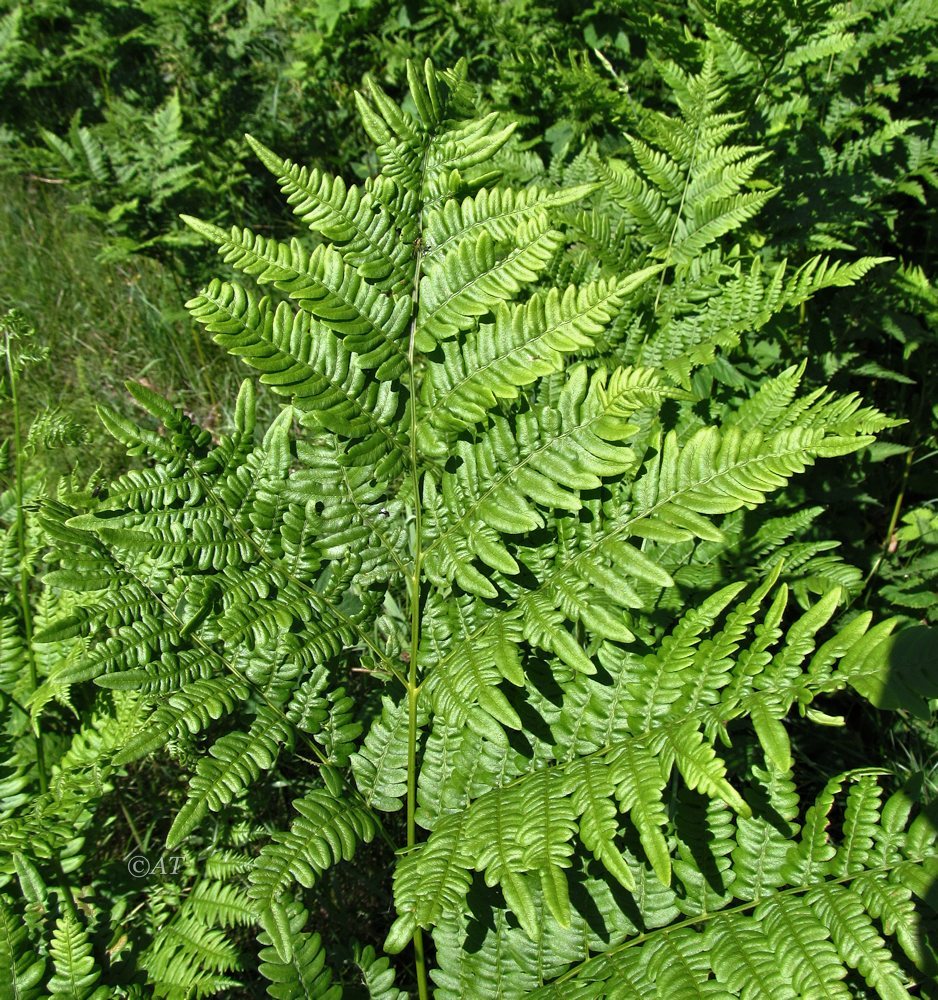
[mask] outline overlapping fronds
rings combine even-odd
[[[812,259],[796,268],[758,253],[745,228],[772,193],[755,178],[765,152],[730,142],[739,130],[712,48],[696,76],[664,67],[679,113],[641,116],[624,160],[593,167],[597,179],[557,189],[544,176],[527,189],[499,182],[499,164],[511,161],[514,126],[478,107],[461,65],[451,72],[409,68],[410,99],[403,109],[372,81],[358,107],[382,172],[359,186],[289,162],[251,141],[314,238],[286,241],[191,220],[242,277],[212,282],[189,305],[195,319],[287,402],[266,433],[256,434],[254,389],[242,388],[231,435],[218,437],[143,386],[131,391],[162,430],[105,411],[105,425],[146,467],[120,477],[88,511],[57,510],[49,525],[62,563],[51,584],[74,595],[36,639],[75,648],[30,695],[41,705],[88,681],[127,706],[125,736],[99,753],[118,769],[168,748],[194,772],[166,843],[182,851],[296,767],[303,775],[289,830],[250,834],[198,881],[140,961],[165,992],[230,990],[242,961],[229,930],[260,924],[261,968],[272,996],[339,996],[304,901],[364,844],[405,829],[394,873],[395,918],[384,948],[394,954],[414,943],[418,995],[430,990],[422,932],[433,933],[439,997],[675,995],[840,995],[858,976],[882,996],[898,996],[929,963],[911,893],[925,894],[934,869],[933,821],[908,790],[881,804],[885,777],[867,772],[837,776],[819,796],[802,797],[796,733],[817,721],[837,724],[825,701],[849,689],[887,704],[894,622],[839,616],[855,582],[822,541],[800,539],[815,515],[809,510],[762,517],[749,540],[745,520],[815,462],[859,451],[896,423],[850,394],[803,389],[804,365],[754,381],[732,363],[740,339],[827,288],[857,283],[877,260]],[[358,955],[371,996],[399,997],[389,966],[370,945]],[[22,644],[8,628],[1,641],[22,660]]]
[[[756,147],[727,144],[727,140],[742,127],[736,115],[719,110],[727,97],[711,53],[698,75],[689,75],[673,64],[662,68],[664,77],[674,89],[681,117],[656,114],[644,119],[644,137],[628,136],[632,162],[613,161],[598,168],[607,185],[609,198],[629,213],[640,237],[647,245],[651,255],[685,268],[723,235],[739,228],[759,211],[771,195],[771,190],[753,190],[750,183],[765,154]]]
[[[389,940],[392,947],[417,925],[426,926],[458,918],[474,869],[486,872],[487,882],[500,884],[507,903],[533,941],[540,935],[533,888],[539,884],[547,909],[560,924],[569,924],[569,904],[558,873],[574,850],[573,836],[627,889],[636,891],[635,866],[643,863],[665,885],[672,884],[672,872],[688,871],[672,859],[672,835],[682,836],[680,818],[669,817],[663,800],[674,768],[688,789],[736,812],[741,832],[750,831],[753,808],[727,778],[727,765],[717,748],[737,719],[748,719],[770,772],[790,775],[792,755],[785,719],[794,706],[803,713],[815,699],[853,684],[857,652],[865,648],[869,615],[817,650],[815,636],[835,613],[835,591],[809,609],[785,631],[780,627],[789,595],[784,585],[772,596],[772,579],[734,605],[743,585],[728,585],[685,616],[654,652],[642,654],[607,643],[600,654],[605,680],[579,672],[563,685],[562,707],[549,716],[555,765],[535,756],[528,771],[476,772],[472,802],[444,804],[427,843],[402,861],[396,876],[396,901],[402,914]],[[632,828],[639,840],[625,858],[620,838]],[[426,780],[440,781],[439,771],[431,769]],[[538,822],[528,828],[525,816],[538,816]]]

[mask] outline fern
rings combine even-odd
[[[304,901],[372,839],[402,848],[393,870],[395,917],[383,946],[392,955],[412,945],[417,995],[459,996],[648,995],[842,995],[857,976],[881,996],[899,995],[930,968],[930,950],[914,945],[935,857],[933,820],[909,790],[882,801],[879,772],[838,774],[810,803],[796,737],[849,690],[886,705],[904,670],[889,654],[896,621],[841,617],[848,587],[833,564],[802,571],[826,549],[790,551],[791,589],[776,554],[806,519],[766,520],[750,551],[741,553],[742,521],[813,464],[861,450],[895,422],[853,395],[803,387],[804,367],[790,366],[754,387],[731,363],[742,334],[829,286],[856,283],[877,262],[813,259],[795,269],[761,257],[745,229],[772,193],[753,182],[763,151],[728,143],[738,126],[712,52],[698,75],[665,67],[680,116],[652,115],[629,141],[629,163],[594,166],[598,180],[554,191],[545,178],[526,190],[499,181],[501,165],[518,162],[514,126],[480,108],[463,64],[448,72],[410,66],[407,111],[372,81],[357,103],[381,172],[359,186],[295,165],[252,143],[316,238],[311,244],[188,220],[242,277],[213,282],[189,303],[194,318],[286,401],[263,435],[250,382],[238,397],[233,432],[217,438],[144,386],[130,390],[162,433],[102,410],[105,426],[147,465],[118,479],[94,507],[58,523],[59,587],[75,592],[73,610],[41,631],[39,641],[77,643],[81,653],[50,671],[44,692],[64,700],[88,683],[134,701],[140,725],[108,759],[117,768],[164,748],[194,762],[187,795],[169,833],[170,845],[204,842],[212,823],[270,787],[269,771],[303,765],[292,823],[250,852],[224,856],[232,883],[199,882],[139,959],[153,986],[170,994],[231,989],[242,960],[226,929],[249,921],[261,925],[261,970],[274,996],[339,996]],[[585,260],[579,241],[606,237],[569,206],[587,199],[616,206],[632,236]],[[387,962],[368,943],[359,964],[371,996],[398,996]]]
[[[262,931],[258,939],[263,946],[260,952],[260,970],[263,976],[271,982],[267,993],[278,1000],[297,1000],[308,997],[320,1000],[338,1000],[342,995],[341,987],[331,984],[332,975],[330,970],[324,966],[325,960],[319,936],[315,934],[307,934],[303,930],[307,917],[307,912],[294,903],[288,915],[287,933],[290,943],[288,948],[272,948],[270,937]],[[290,957],[286,960],[280,957],[283,950],[287,950]]]
[[[74,914],[67,911],[57,921],[50,945],[50,954],[55,971],[48,983],[49,995],[85,998],[105,995],[105,988],[92,989],[99,976],[85,931]]]
[[[0,899],[0,919],[2,923],[0,942],[0,961],[8,974],[8,982],[13,996],[27,998],[42,996],[42,983],[47,961],[34,952],[30,945],[28,930],[15,909],[13,899],[7,895]]]

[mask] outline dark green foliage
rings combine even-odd
[[[462,63],[452,72],[409,68],[412,114],[372,82],[357,103],[382,171],[360,186],[297,167],[252,143],[318,241],[311,245],[187,220],[251,281],[214,281],[189,304],[195,318],[288,402],[266,431],[258,432],[252,382],[240,390],[232,433],[215,437],[144,385],[129,387],[160,432],[102,408],[106,428],[146,464],[118,478],[85,513],[48,501],[43,528],[60,566],[45,581],[64,606],[26,638],[25,652],[58,648],[24,693],[39,720],[79,697],[114,719],[84,755],[106,777],[164,747],[191,767],[189,788],[161,842],[183,868],[183,880],[149,896],[164,915],[139,928],[115,981],[146,981],[159,996],[205,995],[230,988],[254,961],[276,996],[340,996],[343,975],[330,974],[301,895],[325,890],[324,876],[376,839],[408,848],[393,861],[394,919],[382,944],[393,955],[414,942],[416,991],[447,997],[631,991],[641,997],[658,981],[669,994],[834,991],[856,973],[880,996],[897,996],[934,966],[933,946],[915,905],[934,867],[936,830],[913,785],[883,800],[885,772],[870,767],[834,774],[812,791],[800,771],[793,714],[836,727],[829,699],[861,696],[886,709],[932,697],[934,684],[894,654],[896,621],[842,614],[859,581],[827,545],[801,541],[818,512],[757,511],[816,461],[851,455],[897,423],[848,394],[806,389],[804,363],[755,381],[742,342],[828,289],[856,285],[879,260],[814,257],[798,267],[763,251],[753,223],[774,191],[759,180],[763,151],[735,143],[742,128],[710,47],[699,74],[666,67],[678,109],[648,115],[621,159],[580,159],[568,169],[582,183],[557,189],[543,170],[528,189],[502,181],[520,169],[515,127],[479,108]],[[7,942],[22,974],[86,996],[102,976],[68,881],[66,831],[37,827],[35,805],[0,829],[27,901],[53,883],[64,913]],[[279,830],[236,829],[265,784],[300,765]],[[355,959],[371,996],[398,995],[375,939]],[[32,795],[93,815],[94,795],[78,795],[67,753],[58,785]],[[38,934],[52,961],[40,974],[29,942]],[[238,928],[261,927],[257,959]]]
[[[116,258],[141,251],[192,271],[202,261],[189,251],[195,238],[177,222],[180,211],[227,222],[245,212],[266,210],[266,225],[282,230],[286,219],[239,136],[246,131],[298,160],[316,162],[331,170],[366,175],[373,169],[370,148],[353,109],[352,95],[366,73],[373,73],[404,95],[406,60],[432,50],[444,62],[471,55],[479,82],[487,85],[497,105],[528,117],[543,131],[562,118],[569,119],[553,141],[561,143],[568,130],[607,129],[616,96],[604,96],[602,76],[586,55],[601,23],[619,23],[578,5],[516,0],[508,4],[477,0],[457,6],[437,0],[400,4],[377,0],[264,0],[162,0],[87,2],[80,0],[0,1],[0,138],[28,170],[67,180],[82,193],[81,212],[101,222],[113,235],[106,252]],[[569,66],[555,56],[571,49]],[[620,30],[617,43],[628,48]]]
[[[75,435],[66,419],[45,414],[27,436],[17,385],[33,339],[15,316],[4,327],[14,432],[4,462],[0,691],[4,712],[0,953],[22,995],[368,997],[615,996],[928,996],[936,978],[936,822],[926,759],[935,696],[933,457],[929,252],[906,256],[910,232],[928,233],[932,154],[919,78],[929,70],[934,15],[928,4],[701,4],[685,15],[653,3],[570,10],[475,3],[464,37],[478,71],[404,62],[412,37],[458,47],[458,8],[320,3],[290,40],[291,78],[360,72],[373,45],[386,56],[386,89],[370,78],[356,96],[360,133],[341,110],[343,179],[325,163],[300,167],[290,134],[279,144],[262,112],[243,152],[213,143],[223,180],[187,168],[197,141],[179,123],[191,94],[180,85],[138,121],[166,138],[150,175],[102,137],[138,140],[109,98],[100,129],[47,136],[76,173],[145,186],[147,212],[199,207],[199,184],[220,194],[251,154],[274,176],[297,223],[224,228],[215,204],[187,226],[217,247],[227,268],[188,302],[193,321],[252,369],[280,412],[266,418],[253,380],[244,381],[224,432],[137,382],[127,386],[143,418],[103,405],[100,418],[135,466],[107,484],[62,482],[56,494],[33,470],[39,440]],[[131,36],[201,60],[223,43],[243,56],[264,24],[275,46],[297,3],[211,9],[218,36],[206,49],[155,31]],[[907,758],[868,732],[912,715],[919,741]],[[95,16],[148,18],[168,31],[180,14],[173,5],[112,5]],[[571,26],[597,52],[563,63],[547,53]],[[886,462],[903,466],[897,492],[881,510]],[[346,32],[359,35],[342,70],[329,68]],[[910,230],[897,197],[924,205]],[[238,74],[204,101],[241,93]],[[392,17],[414,32],[389,45]],[[185,31],[205,31],[201,5]]]

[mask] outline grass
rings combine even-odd
[[[49,407],[59,406],[87,429],[94,448],[66,451],[49,465],[58,471],[72,467],[88,474],[100,463],[110,472],[122,468],[119,448],[108,440],[101,429],[94,407],[103,402],[128,415],[134,407],[123,386],[126,380],[139,380],[172,400],[210,429],[224,424],[245,370],[221,351],[189,320],[182,304],[198,289],[181,282],[170,268],[139,256],[117,262],[106,259],[107,233],[77,213],[65,187],[0,174],[0,312],[15,307],[36,331],[35,346],[48,350],[48,359],[29,368],[19,388],[27,420]],[[0,440],[11,435],[11,418],[7,407],[0,407]]]

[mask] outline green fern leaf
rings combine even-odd
[[[370,815],[361,808],[341,802],[325,789],[315,789],[293,803],[299,815],[288,833],[276,835],[273,843],[263,849],[251,874],[250,894],[256,905],[266,930],[271,934],[271,926],[284,927],[288,922],[280,896],[296,881],[308,887],[312,886],[319,874],[339,861],[352,859],[359,842],[369,842],[376,834],[376,827]],[[290,941],[283,933],[271,936],[282,960],[287,963],[290,959]]]
[[[188,836],[210,810],[217,811],[229,803],[260,775],[261,770],[268,770],[275,764],[281,745],[290,741],[290,730],[280,716],[262,709],[247,733],[232,733],[222,737],[211,747],[210,756],[200,760],[197,774],[192,780],[189,796],[184,807],[178,812],[166,839],[167,848],[172,849]]]
[[[304,929],[308,915],[305,909],[293,903],[288,912],[286,932],[289,937],[289,945],[273,946],[271,935],[262,931],[257,938],[261,945],[259,971],[269,982],[266,993],[277,1000],[305,1000],[310,997],[319,1000],[340,1000],[343,991],[338,984],[332,984],[332,973],[325,965],[325,956],[319,934],[308,934]],[[290,957],[285,959],[281,957],[284,952]]]
[[[92,953],[92,948],[85,929],[73,913],[65,912],[56,922],[49,948],[55,972],[47,983],[49,995],[73,997],[79,1000],[94,996],[103,997],[107,990],[103,987],[93,989],[100,975]]]
[[[809,893],[807,900],[826,926],[831,929],[833,939],[842,960],[850,967],[857,969],[871,988],[885,1000],[904,1000],[912,995],[907,988],[907,981],[890,955],[860,899],[848,889],[833,885]]]
[[[29,1000],[43,995],[42,983],[47,961],[33,950],[30,944],[27,928],[20,916],[15,912],[12,898],[5,895],[0,898],[0,962],[8,972],[8,983],[12,996],[20,1000]]]
[[[362,973],[365,987],[371,1000],[406,1000],[408,995],[394,985],[395,975],[394,969],[390,967],[390,960],[385,957],[378,957],[373,947],[369,946],[361,950],[356,956],[356,962]]]

